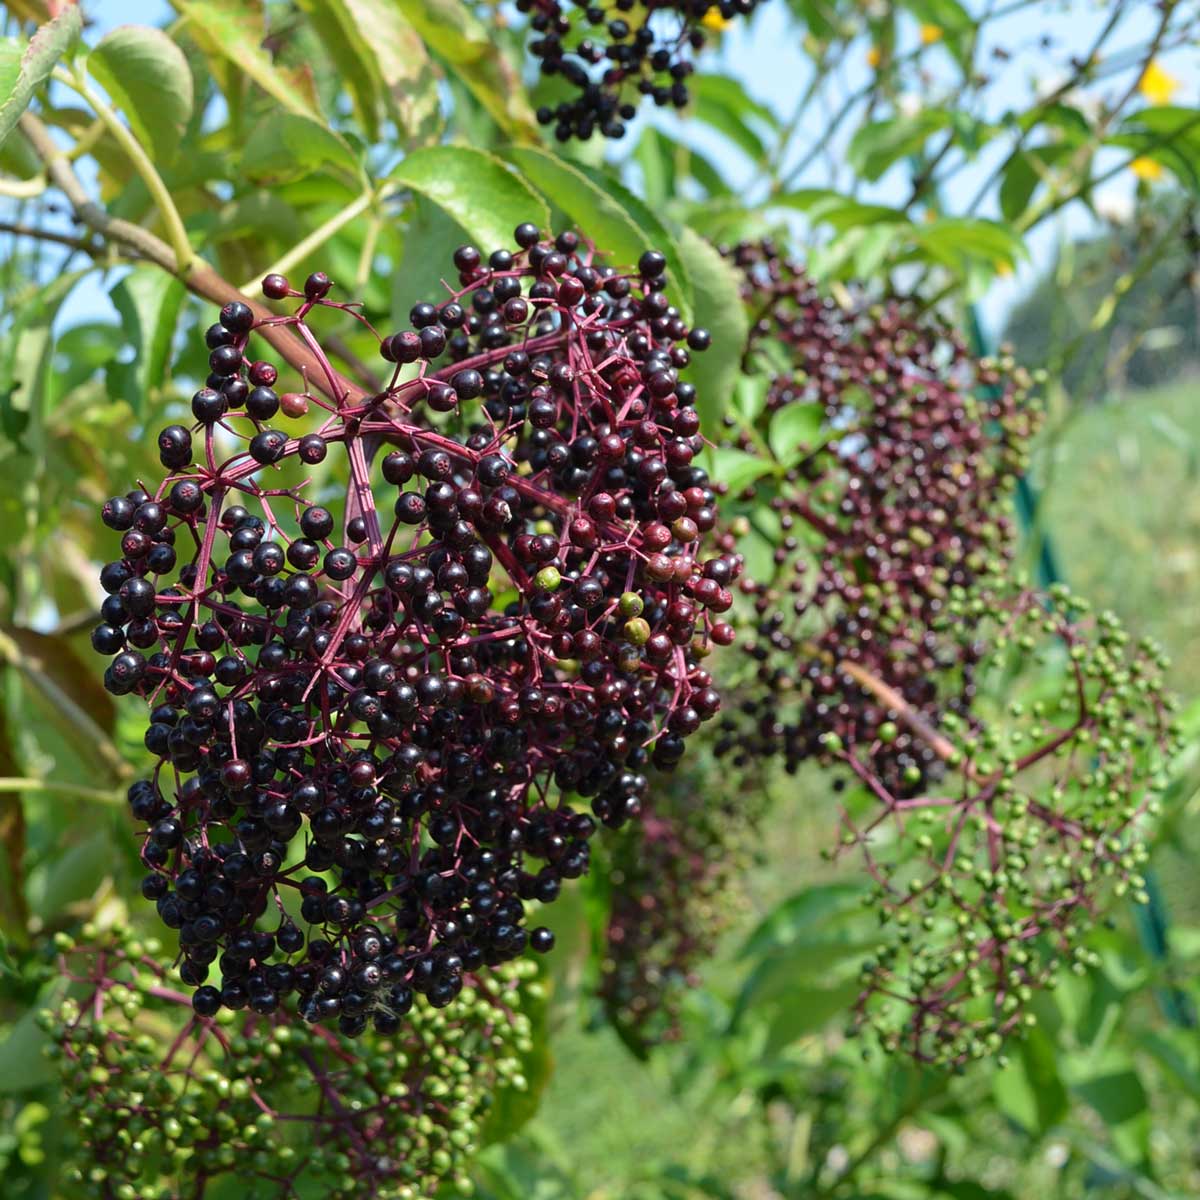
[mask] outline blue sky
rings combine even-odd
[[[1106,5],[1072,2],[1036,5],[995,23],[986,46],[998,44],[1016,52],[989,90],[987,118],[1026,105],[1039,83],[1056,77],[1057,64],[1088,47],[1106,16]],[[750,22],[735,26],[706,58],[705,66],[741,79],[753,97],[787,119],[812,76],[808,56],[796,42],[795,29],[781,0],[765,4]],[[984,321],[994,332],[1002,322],[1005,310],[1052,257],[1056,243],[1065,235],[1084,233],[1094,221],[1081,205],[1069,207],[1056,222],[1039,229],[1030,241],[1031,260],[1010,278],[997,281],[981,303]],[[124,22],[162,23],[172,18],[171,6],[158,0],[85,0],[86,10],[93,23],[89,40]],[[756,165],[700,125],[657,116],[653,117],[706,152],[739,187],[753,178]],[[998,161],[985,151],[978,162],[964,169],[950,184],[944,197],[947,212],[961,212]],[[112,313],[106,293],[98,280],[94,286],[77,288],[59,318],[66,323]],[[1113,48],[1144,43],[1154,15],[1154,4],[1135,4],[1119,29]],[[1194,100],[1197,84],[1194,59],[1181,50],[1164,61],[1184,86],[1183,100]],[[827,134],[820,113],[814,110],[794,138],[793,160]],[[1135,182],[1128,176],[1114,180],[1100,196],[1109,205],[1129,204]],[[869,79],[865,53],[843,67],[842,86],[851,91]],[[829,186],[831,172],[822,155],[796,182],[798,186]],[[886,176],[866,197],[887,200],[893,197],[901,176]],[[936,95],[950,76],[934,77],[929,94]],[[1035,42],[1043,34],[1050,36],[1050,47],[1042,51]],[[830,157],[836,160],[844,147],[834,142]],[[1118,78],[1110,87],[1129,82]],[[995,215],[985,208],[979,215]]]

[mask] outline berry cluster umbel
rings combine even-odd
[[[724,621],[741,559],[702,548],[717,519],[714,492],[695,458],[702,445],[694,388],[679,375],[709,335],[687,327],[668,299],[663,255],[648,250],[631,272],[597,264],[591,247],[571,232],[543,242],[534,226],[519,226],[514,250],[455,252],[460,288],[440,304],[416,304],[409,328],[380,339],[380,355],[396,368],[386,390],[359,400],[342,390],[309,321],[324,308],[356,317],[354,306],[329,301],[330,280],[316,273],[298,293],[279,275],[263,281],[268,298],[298,301],[295,313],[267,320],[294,330],[321,364],[328,401],[307,386],[279,395],[275,368],[251,355],[254,313],[235,301],[208,331],[212,376],[192,400],[193,425],[170,425],[158,438],[166,479],[107,502],[103,520],[122,534],[122,556],[101,571],[107,598],[93,644],[114,657],[104,676],[110,691],[142,695],[151,709],[146,743],[159,765],[128,793],[134,817],[146,826],[144,892],[180,939],[182,973],[201,1016],[241,1006],[269,1015],[292,994],[307,1021],[337,1020],[343,1033],[393,1032],[418,993],[438,1008],[456,998],[468,973],[553,944],[549,929],[525,929],[525,910],[586,870],[595,821],[617,828],[640,810],[651,767],[673,768],[689,736],[721,706],[702,658],[734,635]],[[333,451],[345,460],[349,481],[343,505],[306,477]],[[289,435],[273,423],[309,411],[309,431]],[[590,799],[590,814],[567,800]]]
[[[748,370],[768,375],[765,403],[748,425],[729,417],[729,440],[742,450],[760,454],[780,413],[791,406],[810,406],[820,433],[751,490],[750,497],[770,511],[771,569],[741,586],[752,599],[754,617],[740,643],[750,671],[729,711],[717,752],[744,766],[779,755],[789,772],[809,758],[823,758],[822,736],[833,730],[846,741],[877,745],[876,767],[891,789],[903,794],[921,787],[928,773],[940,770],[936,755],[904,728],[887,744],[872,736],[891,717],[875,698],[834,666],[848,660],[889,685],[915,710],[965,712],[975,692],[970,667],[975,646],[942,643],[933,628],[952,591],[1003,570],[1012,553],[1011,493],[1026,462],[1028,441],[1038,424],[1028,376],[1007,358],[976,360],[953,330],[900,301],[843,305],[821,295],[800,267],[783,259],[769,242],[731,251],[744,277],[744,295],[754,318],[746,360]],[[937,693],[933,682],[950,655],[964,667],[955,693]]]
[[[825,751],[856,785],[842,805],[843,834],[837,854],[857,854],[874,885],[865,902],[879,917],[884,938],[863,972],[863,990],[856,1007],[858,1027],[875,1030],[884,1048],[955,1067],[999,1049],[1007,1036],[1033,1021],[1026,1003],[1065,970],[1083,971],[1096,960],[1082,938],[1115,895],[1145,900],[1140,819],[1156,811],[1167,763],[1179,745],[1172,698],[1163,690],[1164,657],[1149,640],[1134,645],[1111,614],[1090,615],[1086,604],[1059,587],[1048,596],[1008,584],[952,595],[937,623],[940,637],[984,646],[971,673],[981,684],[976,710],[965,718],[948,712],[936,728],[888,687],[852,662],[839,667],[874,696],[889,719],[866,736],[826,734]],[[948,769],[936,788],[899,794],[875,766],[877,743],[894,741],[903,730],[929,748]],[[1009,697],[991,712],[984,696]]]
[[[598,133],[607,138],[621,138],[644,98],[661,107],[683,108],[691,99],[686,81],[694,71],[691,56],[706,44],[705,26],[721,28],[726,22],[749,14],[761,0],[616,0],[615,4],[578,3],[574,0],[517,0],[518,10],[531,14],[530,23],[535,35],[528,45],[544,76],[562,80],[572,92],[571,98],[538,108],[538,123],[552,127],[557,140],[586,139]]]
[[[444,1011],[417,1010],[396,1034],[354,1044],[324,1028],[290,1025],[279,1016],[221,1014],[219,1019],[194,1015],[154,942],[120,932],[89,946],[66,946],[59,967],[72,995],[40,1014],[71,1110],[59,1167],[67,1195],[112,1200],[169,1200],[230,1194],[231,1184],[245,1200],[294,1200],[315,1194],[335,1200],[422,1200],[444,1184],[469,1192],[468,1164],[485,1131],[488,1111],[504,1094],[527,1090],[520,1063],[532,1048],[530,1018],[523,1009],[537,1001],[533,963],[514,963],[469,984]]]

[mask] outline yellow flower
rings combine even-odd
[[[920,25],[920,33],[922,44],[929,45],[939,42],[943,36],[943,31],[941,27],[935,24],[928,23]]]
[[[1138,84],[1139,90],[1148,103],[1157,106],[1168,105],[1180,87],[1179,81],[1164,69],[1157,60],[1152,59],[1147,65]]]
[[[1130,169],[1138,179],[1150,182],[1158,181],[1163,177],[1164,171],[1160,163],[1148,157],[1139,157],[1132,160],[1129,164]]]
[[[873,46],[868,49],[866,57],[867,65],[873,69],[877,68],[882,60],[882,53],[878,47]]]
[[[710,31],[722,32],[731,26],[732,21],[722,15],[718,7],[714,5],[701,17],[701,24]]]
[[[1013,275],[1013,267],[1009,261],[1002,259],[995,259],[993,265],[998,277],[1007,277]]]

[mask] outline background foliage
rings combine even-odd
[[[104,693],[86,635],[98,603],[99,503],[154,470],[153,436],[207,372],[201,336],[213,304],[271,271],[327,270],[381,327],[401,327],[410,304],[434,291],[456,244],[504,245],[519,221],[584,227],[616,261],[634,261],[647,244],[667,252],[677,305],[715,338],[695,380],[710,424],[732,411],[748,322],[718,245],[770,235],[794,247],[830,297],[902,291],[984,341],[975,305],[996,316],[1019,278],[1025,293],[1004,319],[1019,360],[1044,369],[1049,418],[1023,499],[1030,567],[1059,573],[1175,653],[1174,685],[1195,693],[1200,516],[1194,374],[1200,325],[1200,113],[1194,84],[1198,8],[1186,0],[1146,3],[774,0],[717,35],[680,118],[643,114],[620,143],[549,144],[533,117],[554,83],[537,79],[524,50],[523,17],[509,6],[454,0],[176,0],[159,25],[115,25],[125,5],[8,2],[0,51],[0,336],[0,1023],[0,1172],[5,1197],[57,1197],[66,1099],[43,1059],[35,1012],[46,1001],[45,950],[53,934],[144,920],[123,790],[145,758],[136,711]],[[1095,966],[1037,1001],[1038,1029],[1008,1057],[948,1076],[863,1052],[841,1033],[865,945],[857,876],[817,855],[834,835],[836,800],[819,771],[765,780],[766,794],[721,819],[754,822],[731,877],[708,899],[726,931],[682,1003],[679,1040],[639,1055],[619,1039],[596,995],[619,846],[551,918],[560,942],[549,968],[548,1037],[526,1067],[541,1105],[512,1105],[474,1169],[484,1197],[838,1197],[977,1200],[1041,1196],[1184,1197],[1199,1192],[1200,1056],[1195,1032],[1200,941],[1194,750],[1178,764],[1154,838],[1152,904],[1122,909],[1094,944]],[[376,345],[348,321],[330,342],[342,370],[371,386]],[[687,777],[698,795],[723,791],[721,770],[701,754]],[[1193,744],[1198,710],[1184,708]]]

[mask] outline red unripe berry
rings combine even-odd
[[[613,496],[604,492],[599,492],[594,495],[589,503],[589,514],[598,521],[609,522],[615,518],[616,512],[616,502]]]
[[[665,549],[671,543],[672,537],[670,529],[665,525],[656,522],[646,526],[643,531],[643,544],[647,549],[652,551]]]
[[[594,545],[597,539],[597,532],[595,524],[590,518],[581,515],[572,520],[569,527],[569,538],[574,545],[586,548]]]
[[[284,415],[294,419],[306,415],[309,409],[309,399],[304,393],[285,393],[280,398],[280,408]]]

